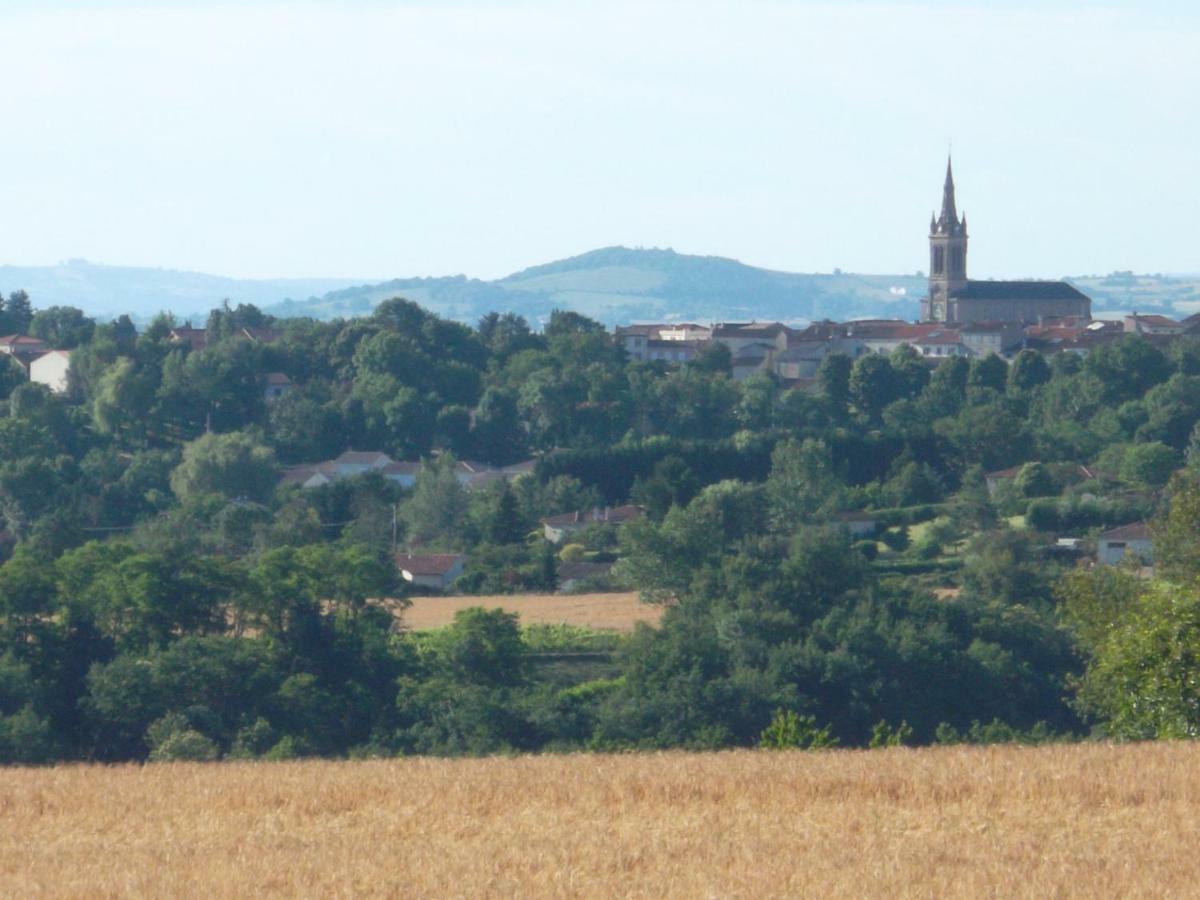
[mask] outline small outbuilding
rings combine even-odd
[[[423,555],[397,554],[395,558],[397,567],[403,579],[415,586],[436,590],[445,590],[462,574],[465,562],[465,556],[461,554],[429,554]]]
[[[1099,563],[1111,565],[1120,563],[1130,555],[1147,563],[1153,562],[1153,539],[1149,525],[1143,521],[1118,527],[1105,532],[1099,536],[1097,544],[1097,559]]]

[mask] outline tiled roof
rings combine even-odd
[[[571,525],[584,525],[594,523],[620,524],[642,516],[642,511],[640,507],[633,505],[628,505],[617,507],[580,511],[548,517],[541,520],[544,525],[556,526]]]
[[[1135,314],[1130,317],[1134,322],[1148,324],[1157,327],[1178,327],[1182,324],[1168,317],[1157,314]]]
[[[1137,522],[1118,527],[1102,533],[1099,537],[1103,540],[1125,541],[1132,540],[1152,540],[1150,526],[1144,522]]]
[[[959,332],[952,330],[939,330],[918,339],[915,343],[922,345],[957,345],[961,343],[961,336]]]
[[[455,565],[466,558],[460,554],[435,554],[419,555],[397,554],[395,560],[398,568],[415,576],[442,576],[449,572]]]
[[[41,339],[22,334],[14,334],[0,337],[0,345],[12,347],[19,347],[36,348],[45,346],[45,343]]]
[[[382,460],[384,465],[393,462],[387,455],[379,451],[349,451],[344,452],[332,462],[339,464],[358,465],[370,465],[377,464]]]
[[[983,281],[969,280],[965,286],[951,293],[952,298],[970,300],[1043,300],[1066,299],[1084,300],[1089,299],[1073,286],[1064,281]]]

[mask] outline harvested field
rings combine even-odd
[[[1163,744],[770,753],[762,752],[389,761],[210,764],[0,770],[0,882],[5,896],[322,896],[817,897],[834,896],[955,897],[1194,896],[1200,879],[1200,745]]]
[[[621,593],[598,593],[571,595],[547,594],[435,597],[415,597],[410,607],[401,614],[404,625],[417,631],[445,626],[451,623],[456,612],[473,606],[498,607],[519,614],[521,624],[565,624],[625,632],[632,631],[637,621],[655,625],[663,614],[660,607],[641,603],[636,592]]]

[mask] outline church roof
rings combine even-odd
[[[1087,300],[1086,296],[1069,283],[1061,281],[985,281],[969,280],[965,287],[952,291],[951,296],[957,299],[974,300],[1058,300],[1062,299]]]

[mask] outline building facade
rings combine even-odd
[[[1061,281],[989,281],[969,279],[967,273],[968,232],[966,216],[958,214],[951,163],[948,159],[943,195],[941,214],[932,216],[930,224],[930,267],[928,295],[922,300],[921,321],[960,324],[989,321],[1033,324],[1048,318],[1075,317],[1090,318],[1090,299],[1068,283]]]

